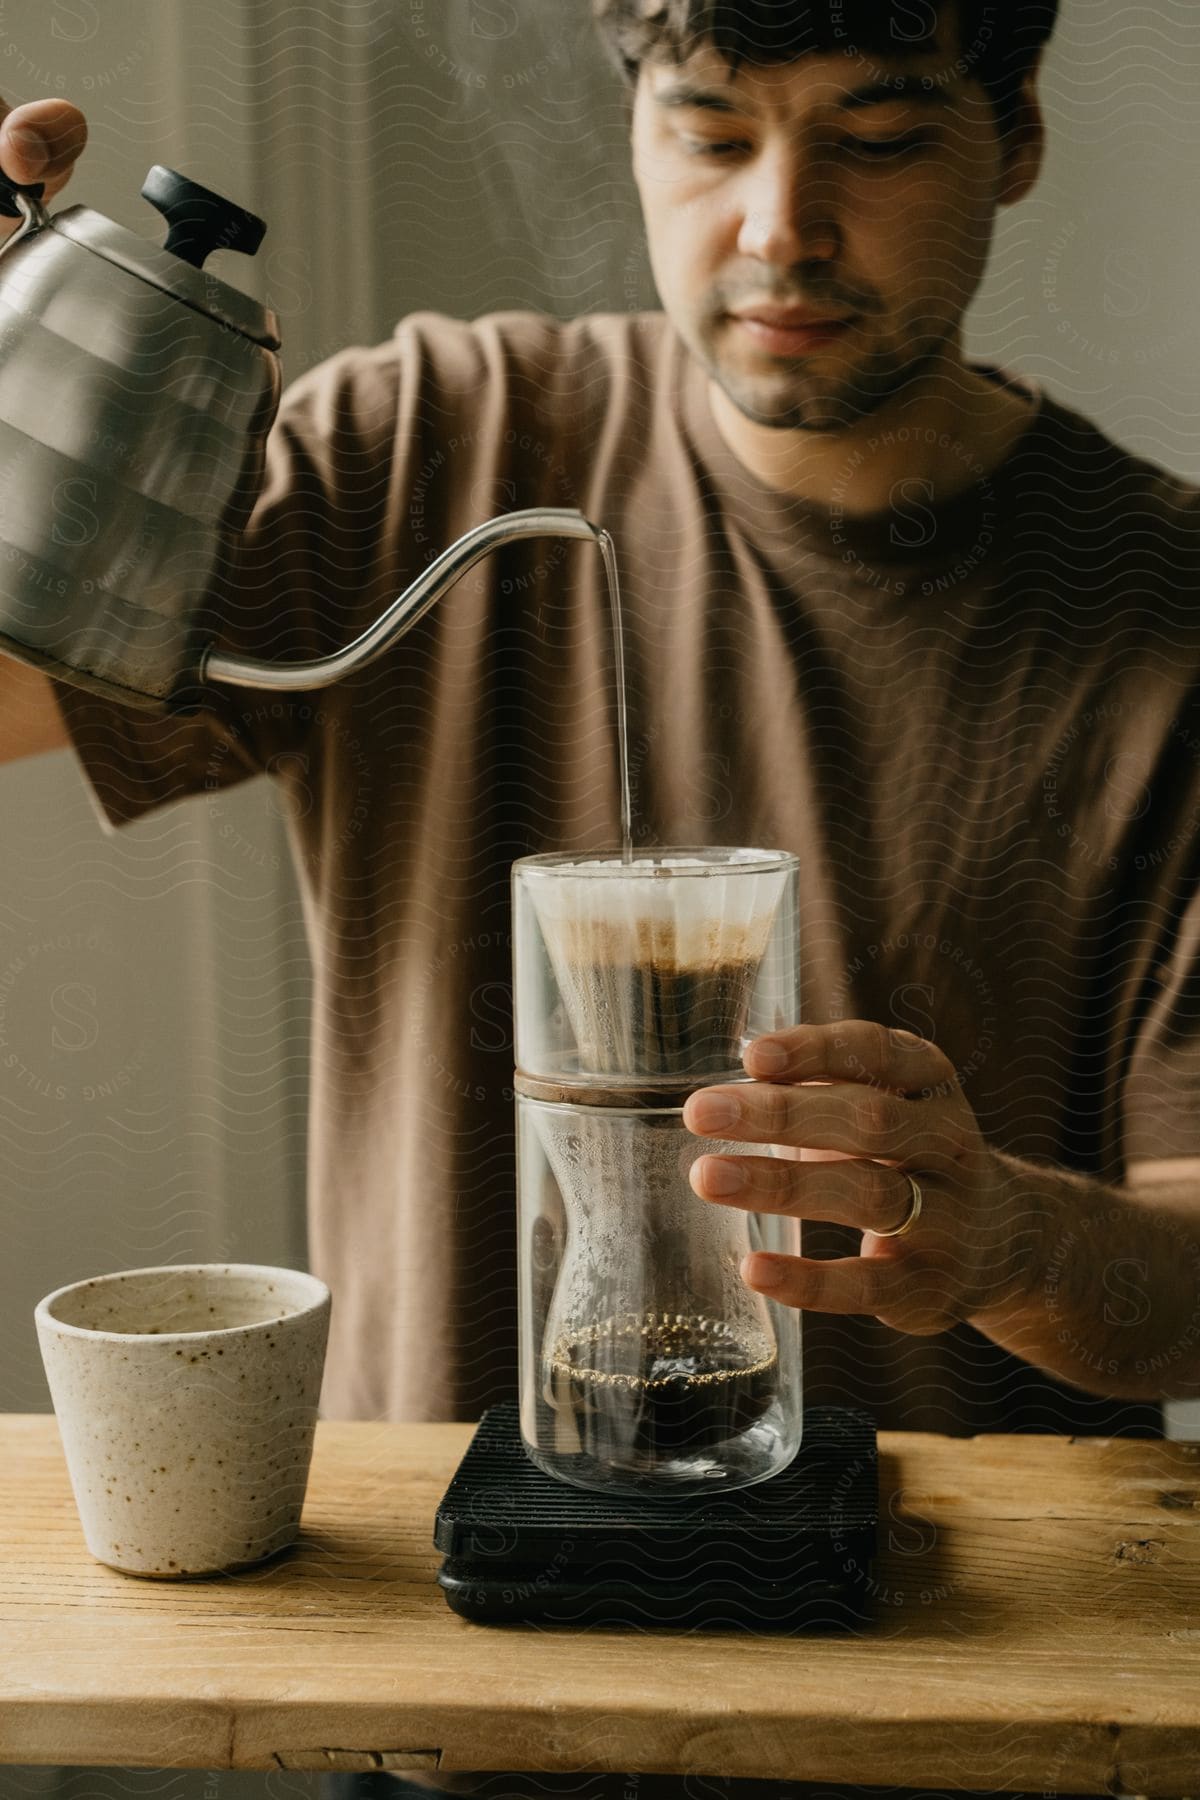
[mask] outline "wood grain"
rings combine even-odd
[[[300,1543],[270,1562],[229,1576],[168,1584],[121,1575],[94,1561],[85,1548],[52,1415],[0,1415],[0,1762],[140,1767],[635,1771],[1066,1794],[1200,1795],[1200,1446],[1086,1439],[881,1434],[881,1551],[872,1628],[847,1638],[479,1626],[451,1614],[434,1580],[440,1558],[430,1542],[435,1508],[473,1432],[470,1425],[319,1424]]]

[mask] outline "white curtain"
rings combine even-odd
[[[103,833],[70,750],[0,769],[5,849],[0,896],[0,971],[7,970],[1,1030],[14,1057],[0,1084],[0,1204],[17,1252],[0,1262],[0,1408],[48,1411],[49,1400],[32,1325],[32,1306],[45,1291],[86,1274],[159,1262],[235,1258],[303,1265],[308,968],[301,914],[274,792],[265,780],[165,809],[113,836]],[[93,142],[60,205],[84,203],[153,238],[163,227],[138,194],[149,164],[163,161],[241,199],[254,183],[256,94],[246,18],[260,11],[251,0],[226,0],[203,9],[203,26],[186,6],[128,0],[101,11],[78,0],[21,0],[5,14],[29,64],[88,112]],[[34,74],[4,97],[19,101],[47,90]],[[230,256],[222,273],[236,282],[254,265]]]

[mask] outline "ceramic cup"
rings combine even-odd
[[[328,1286],[308,1273],[266,1265],[170,1265],[113,1273],[65,1286],[46,1296],[35,1308],[35,1325],[87,1547],[97,1560],[128,1574],[169,1579],[225,1572],[253,1564],[293,1543],[298,1533],[314,1436],[331,1309]]]

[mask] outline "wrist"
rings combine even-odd
[[[978,1294],[965,1323],[997,1339],[1011,1338],[1035,1308],[1045,1308],[1048,1264],[1058,1211],[1056,1197],[1046,1183],[1038,1180],[1039,1168],[998,1151],[989,1149],[991,1168],[988,1207],[996,1229],[990,1235],[995,1261],[983,1272]]]

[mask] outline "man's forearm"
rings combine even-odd
[[[968,1321],[995,1342],[1055,1376],[1089,1392],[1130,1399],[1193,1398],[1200,1395],[1200,1185],[1194,1182],[1115,1188],[1068,1171],[995,1153],[1005,1179],[1006,1200],[1013,1223],[1013,1245],[1023,1273],[1012,1294]]]

